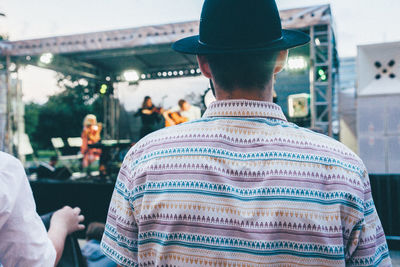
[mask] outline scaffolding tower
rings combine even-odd
[[[335,93],[334,91],[338,76],[338,64],[334,62],[334,57],[336,52],[333,31],[331,22],[326,24],[310,26],[310,33],[311,40],[310,49],[310,60],[311,64],[310,71],[310,84],[311,106],[311,127],[314,128],[320,129],[329,136],[333,135],[332,127],[333,117],[333,108]]]

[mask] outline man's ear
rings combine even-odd
[[[203,55],[197,55],[197,59],[199,67],[202,73],[206,78],[211,79],[212,76],[209,64],[206,57]]]
[[[274,74],[276,74],[282,71],[284,68],[285,67],[288,55],[288,50],[284,50],[280,51],[277,57],[275,66],[274,70]]]

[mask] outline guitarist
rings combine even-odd
[[[164,112],[163,115],[165,119],[165,126],[167,127],[180,124],[189,121],[200,119],[201,115],[201,111],[200,108],[190,105],[186,100],[182,99],[178,101],[178,106]]]

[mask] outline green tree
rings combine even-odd
[[[39,115],[42,108],[42,105],[41,105],[34,103],[29,103],[25,105],[25,113],[24,117],[25,125],[25,130],[27,134],[30,138],[31,144],[34,150],[37,150],[39,147],[37,143],[35,141],[33,137],[37,128],[39,121]]]
[[[30,127],[33,127],[28,132],[31,139],[40,149],[48,149],[52,147],[50,141],[52,137],[61,137],[65,139],[68,137],[75,137],[80,136],[82,129],[82,124],[84,117],[88,114],[92,114],[96,115],[99,121],[103,121],[103,106],[102,97],[96,92],[97,84],[89,84],[85,87],[72,78],[60,75],[58,81],[59,86],[65,90],[58,94],[51,96],[47,102],[40,107],[38,114],[33,111],[33,114],[28,114],[34,106],[28,105],[26,118],[33,118]],[[37,117],[37,122],[34,121]]]

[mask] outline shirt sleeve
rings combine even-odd
[[[53,245],[49,239],[45,228],[39,216],[36,212],[36,208],[31,189],[23,167],[17,159],[0,152],[1,163],[0,164],[0,201],[1,205],[0,210],[0,261],[4,267],[12,266],[15,267],[23,266],[40,267],[54,266],[56,256],[56,252]]]
[[[138,248],[137,244],[138,240],[138,232],[137,225],[134,214],[134,209],[130,202],[131,194],[130,186],[131,184],[129,174],[129,152],[128,155],[125,159],[120,170],[113,194],[108,212],[107,220],[104,233],[101,244],[101,248],[104,253],[115,262],[121,266],[137,266],[137,262]]]
[[[346,265],[353,266],[392,266],[388,248],[384,232],[379,218],[373,201],[369,179],[367,172],[365,170],[364,185],[364,203],[363,205],[364,209],[363,216],[357,225],[354,227],[348,242],[346,260]]]

